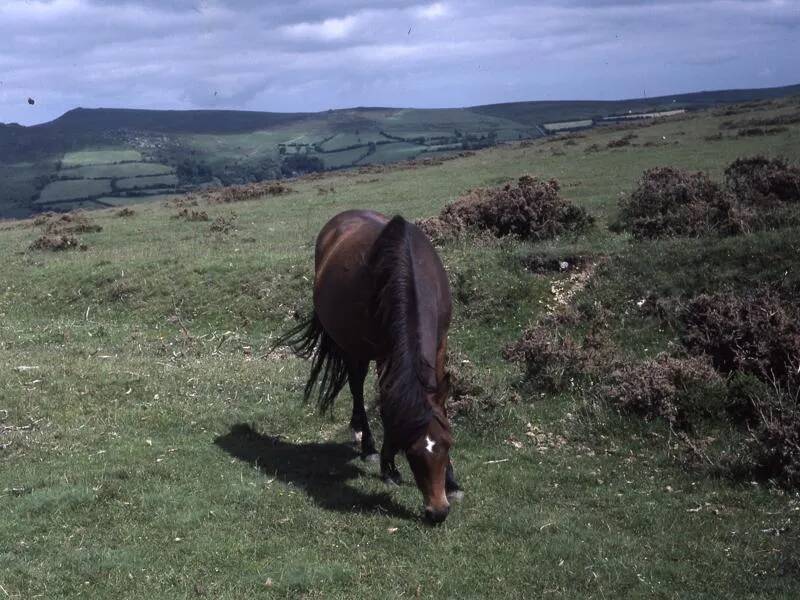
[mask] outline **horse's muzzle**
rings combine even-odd
[[[446,507],[442,509],[435,510],[428,508],[425,509],[425,517],[428,522],[432,524],[440,524],[445,520],[449,513],[449,507]]]

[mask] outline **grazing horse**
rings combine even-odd
[[[328,410],[346,382],[354,398],[350,424],[355,442],[360,442],[363,459],[378,460],[364,405],[363,387],[371,360],[377,363],[379,387],[379,410],[384,429],[384,440],[380,456],[381,473],[386,483],[399,483],[400,474],[395,464],[396,453],[404,452],[424,501],[426,519],[436,524],[444,520],[448,514],[450,500],[462,497],[448,454],[453,443],[445,403],[449,390],[449,377],[445,372],[447,333],[451,316],[451,300],[447,277],[441,261],[429,240],[416,226],[397,216],[390,220],[375,211],[351,210],[336,215],[318,233],[315,252],[314,311],[310,319],[284,334],[276,343],[290,346],[298,356],[312,359],[311,373],[305,389],[306,400],[317,390],[319,410]]]

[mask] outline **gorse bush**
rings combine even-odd
[[[732,423],[739,425],[751,425],[757,422],[758,410],[762,398],[767,397],[770,393],[770,386],[753,374],[736,371],[728,375],[727,386],[727,395],[725,404],[726,414]]]
[[[448,412],[450,416],[466,414],[481,414],[494,407],[498,401],[495,395],[489,392],[487,381],[479,372],[475,365],[461,352],[451,350],[448,355],[447,370],[449,382],[449,397],[447,402]]]
[[[719,414],[724,403],[725,391],[723,380],[704,357],[676,358],[663,354],[654,358],[637,363],[623,365],[609,374],[601,388],[601,395],[621,412],[636,414],[648,420],[659,416],[684,429],[689,429],[701,419],[713,417]]]
[[[205,211],[200,211],[190,210],[186,208],[182,208],[177,214],[173,215],[172,219],[182,219],[188,221],[209,221],[209,214]]]
[[[735,479],[747,481],[770,481],[787,489],[797,489],[800,485],[800,387],[773,385],[759,386],[757,393],[748,394],[747,401],[750,412],[746,427],[739,428],[743,433],[740,443],[736,444],[720,461],[724,471]]]
[[[58,214],[49,212],[38,215],[33,221],[34,226],[43,227],[43,234],[29,245],[29,250],[60,251],[74,249],[87,250],[88,246],[82,243],[74,234],[79,233],[93,233],[100,232],[103,228],[92,221],[81,211]]]
[[[528,240],[550,239],[568,233],[580,233],[592,226],[594,220],[586,211],[561,197],[559,183],[553,179],[546,181],[523,175],[515,185],[508,184],[500,188],[479,188],[471,191],[443,209],[438,217],[420,220],[416,223],[428,236],[435,239],[450,236],[467,231],[486,231],[497,237],[514,236]]]
[[[580,342],[570,335],[560,331],[549,324],[539,324],[524,331],[521,339],[505,347],[502,354],[506,360],[523,364],[525,368],[525,377],[529,383],[552,392],[563,391],[587,379],[599,379],[613,367],[619,365],[619,359],[614,353],[613,348],[602,330],[596,328]]]
[[[759,424],[754,437],[756,443],[751,445],[753,472],[756,477],[763,480],[772,480],[784,487],[791,489],[800,487],[800,408],[795,387],[795,393],[779,389],[770,397],[770,401],[759,403]]]
[[[696,237],[709,234],[734,235],[758,229],[780,227],[800,223],[800,215],[787,209],[800,202],[800,167],[790,165],[784,160],[757,156],[737,159],[725,170],[725,185],[720,185],[703,173],[691,173],[669,167],[654,168],[645,172],[632,194],[621,202],[618,221],[611,226],[614,231],[629,231],[637,240],[679,236]]]
[[[29,247],[30,250],[60,251],[74,249],[86,250],[88,247],[80,242],[78,238],[70,234],[46,234],[41,236],[32,242]]]
[[[764,290],[748,296],[741,296],[727,293],[697,296],[685,306],[682,316],[684,331],[681,340],[690,352],[708,354],[717,369],[724,373],[740,372],[752,374],[766,381],[777,380],[781,382],[800,380],[797,371],[800,366],[800,327],[797,320],[797,310],[784,304],[774,293]]]
[[[211,189],[204,192],[200,195],[210,204],[231,203],[256,199],[267,196],[278,196],[291,193],[292,189],[280,182],[268,181],[264,182],[230,186],[217,189]]]
[[[712,233],[727,235],[741,233],[745,228],[743,216],[736,208],[734,198],[704,173],[690,173],[669,167],[660,167],[646,171],[632,195],[621,202],[619,219],[612,229],[629,231],[636,239],[646,239],[675,236],[700,236]]]
[[[550,316],[524,331],[520,339],[504,348],[504,358],[524,365],[524,381],[536,390],[559,393],[573,390],[591,400],[591,406],[604,406],[622,414],[666,422],[695,458],[701,457],[702,463],[736,479],[767,481],[792,489],[800,486],[800,340],[797,308],[767,288],[746,294],[723,293],[698,295],[687,302],[664,303],[661,311],[643,311],[651,318],[661,319],[676,334],[678,344],[652,358],[633,358],[611,340],[609,320],[615,318],[605,309],[596,307],[590,312],[573,307],[564,320]]]
[[[762,156],[755,156],[747,158],[740,158],[733,162],[725,171],[725,183],[727,187],[737,198],[741,203],[757,206],[771,206],[778,202],[791,203],[800,202],[800,167],[790,165],[783,159],[778,158],[772,159]]]
[[[503,356],[507,360],[524,364],[526,381],[551,392],[559,392],[569,387],[570,383],[584,376],[587,370],[586,359],[580,345],[569,336],[543,326],[536,326],[525,331],[521,339],[504,348]]]
[[[50,214],[42,215],[35,220],[34,224],[43,225],[46,235],[56,236],[74,233],[92,233],[102,231],[102,226],[98,225],[93,222],[83,213],[79,211],[70,213],[58,214]]]
[[[218,216],[210,226],[210,230],[213,232],[227,234],[234,230],[235,230],[237,217],[234,213],[229,216],[230,217]]]

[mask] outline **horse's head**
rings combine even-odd
[[[449,503],[446,490],[447,470],[450,464],[449,452],[453,442],[449,422],[444,410],[444,402],[449,392],[449,376],[439,383],[439,388],[432,400],[433,410],[431,419],[423,434],[406,451],[406,456],[418,487],[423,494],[425,515],[428,520],[434,524],[443,522],[449,512]]]
[[[447,517],[449,510],[449,502],[447,498],[445,482],[447,469],[450,462],[449,451],[453,441],[446,418],[442,415],[435,413],[423,435],[407,449],[406,456],[418,487],[423,495],[425,515],[427,519],[433,523],[440,523]]]

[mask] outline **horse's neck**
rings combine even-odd
[[[407,308],[415,313],[407,315],[406,321],[409,327],[414,329],[408,333],[417,343],[410,349],[414,354],[415,365],[418,371],[418,376],[428,387],[436,388],[436,358],[438,346],[438,325],[437,318],[438,312],[434,298],[429,295],[425,295],[416,275],[412,270],[412,282],[415,292],[416,301]]]
[[[375,243],[372,263],[378,287],[377,291],[383,296],[378,300],[380,324],[387,341],[386,354],[396,370],[395,374],[407,384],[413,385],[409,376],[429,387],[436,385],[435,366],[437,343],[437,299],[426,282],[424,261],[417,263],[415,253],[418,248],[408,224],[401,218],[397,217],[389,222]]]

